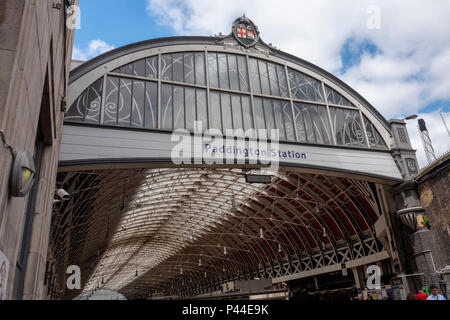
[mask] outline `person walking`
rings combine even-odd
[[[446,300],[446,298],[438,293],[438,287],[434,285],[432,286],[431,287],[431,295],[428,296],[427,300]]]
[[[415,296],[416,300],[427,300],[428,296],[427,294],[422,291],[424,290],[420,290]]]

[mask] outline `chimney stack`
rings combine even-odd
[[[425,153],[429,164],[436,160],[434,149],[432,145],[431,139],[424,120],[419,118],[418,123],[419,129],[423,145],[424,145]]]

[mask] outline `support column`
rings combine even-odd
[[[405,261],[414,261],[409,267],[415,273],[423,273],[422,282],[421,278],[416,278],[416,283],[421,282],[418,286],[435,284],[439,285],[439,276],[435,269],[432,259],[436,251],[430,232],[426,224],[425,214],[425,210],[422,206],[418,192],[418,187],[414,178],[418,173],[418,167],[414,149],[412,148],[406,128],[406,123],[401,120],[391,120],[390,123],[395,145],[392,151],[393,156],[398,167],[404,179],[405,182],[393,189],[397,216],[402,223],[406,226],[409,240],[409,245],[412,252],[412,256],[403,257]],[[394,232],[401,232],[401,230],[395,230]],[[409,276],[406,273],[405,277]]]
[[[358,298],[359,296],[363,297],[364,283],[362,279],[360,274],[359,267],[354,267],[350,270],[352,270],[356,286],[356,288],[358,292]]]

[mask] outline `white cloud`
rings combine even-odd
[[[94,57],[109,51],[115,48],[114,46],[110,45],[105,42],[101,40],[97,39],[98,40],[94,40],[90,41],[87,48],[81,49],[75,46],[73,49],[72,55],[72,59],[77,60],[82,60],[84,61],[92,59]]]
[[[148,0],[147,10],[158,23],[170,27],[179,35],[209,35],[221,32],[227,34],[231,32],[231,24],[234,19],[244,13],[258,25],[263,40],[267,43],[272,43],[282,50],[311,62],[333,73],[346,82],[363,96],[388,119],[393,118],[401,118],[413,113],[417,113],[426,106],[437,101],[450,101],[450,19],[450,0],[434,0],[431,5],[420,0],[338,0],[321,0],[309,1],[287,0],[249,0],[245,1],[231,0]],[[362,55],[360,62],[343,72],[342,49],[349,40],[353,40],[357,43],[368,41],[377,47],[376,53]],[[429,130],[437,149],[448,148],[448,137],[441,133],[445,130],[437,110],[420,115],[430,123]],[[372,5],[380,11],[380,29],[369,29],[366,24],[370,18],[378,18],[375,13],[367,11]],[[416,143],[415,147],[421,150],[421,145]]]

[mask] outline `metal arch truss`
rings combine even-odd
[[[207,293],[215,290],[219,290],[223,284],[229,281],[249,280],[257,278],[264,279],[272,279],[290,276],[302,272],[311,271],[330,266],[341,266],[347,262],[366,257],[369,255],[379,253],[383,251],[378,248],[377,241],[373,238],[368,238],[363,241],[363,245],[358,243],[350,249],[347,247],[341,247],[335,250],[328,250],[322,254],[318,253],[311,256],[304,256],[289,263],[288,262],[265,269],[261,269],[252,273],[233,278],[227,279],[226,281],[210,282],[205,281],[204,285],[197,287],[191,286],[185,287],[183,291],[179,292],[174,291],[173,294],[181,294],[181,297],[190,297]]]
[[[104,169],[59,173],[57,183],[72,195],[68,202],[54,204],[50,248],[56,267],[56,287],[65,288],[67,265],[79,265],[82,272],[82,292],[100,289],[119,291],[128,298],[144,297],[155,292],[162,292],[166,295],[186,297],[216,289],[226,282],[239,279],[270,278],[275,279],[332,266],[339,271],[342,264],[381,253],[385,250],[376,239],[373,226],[380,215],[378,210],[376,188],[368,181],[309,173],[302,173],[283,168],[272,178],[272,184],[246,184],[244,174],[257,170],[249,168],[178,167],[145,169]],[[61,298],[73,298],[76,293],[62,289],[56,295]]]

